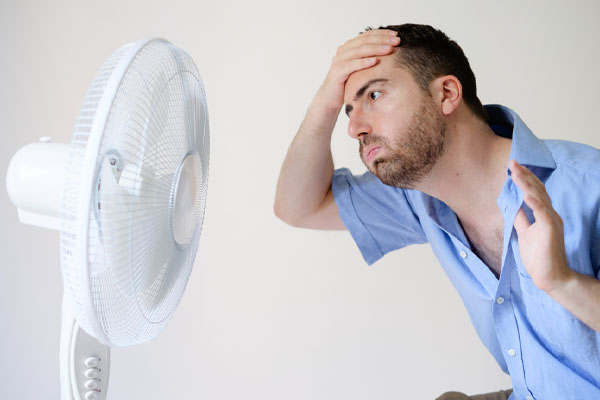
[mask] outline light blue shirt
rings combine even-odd
[[[473,251],[454,212],[444,202],[418,191],[396,188],[385,185],[369,172],[356,177],[346,169],[336,170],[332,181],[333,194],[342,219],[358,246],[366,262],[370,265],[387,253],[411,244],[429,242],[449,278],[460,294],[477,333],[504,372],[510,374],[514,392],[510,399],[600,399],[600,334],[591,329],[534,285],[521,260],[516,233],[513,224],[516,213],[522,206],[531,222],[534,214],[523,202],[523,192],[513,183],[507,166],[507,177],[497,202],[505,221],[501,272],[499,280]],[[487,106],[491,128],[499,135],[513,139],[510,157],[528,168],[544,182],[555,209],[563,219],[567,259],[572,270],[598,279],[600,274],[600,150],[573,142],[537,139],[514,111],[501,106]]]

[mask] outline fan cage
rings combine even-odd
[[[196,66],[188,54],[162,39],[152,39],[125,46],[111,55],[100,69],[87,93],[74,129],[61,215],[61,263],[65,290],[80,326],[105,344],[119,347],[144,342],[156,336],[164,327],[174,312],[183,294],[193,266],[203,221],[208,175],[209,131],[204,87]],[[188,154],[197,154],[200,161],[195,172],[196,180],[194,220],[190,243],[184,246],[174,241],[171,220],[173,210],[172,193],[176,188],[176,172]]]

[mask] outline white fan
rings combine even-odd
[[[7,176],[7,187],[11,199],[17,208],[21,222],[60,230],[60,251],[64,288],[60,359],[62,400],[105,399],[109,373],[109,346],[125,346],[145,342],[156,336],[166,325],[179,303],[191,272],[198,246],[205,206],[209,156],[209,129],[204,87],[195,64],[189,55],[165,40],[152,38],[124,46],[111,55],[98,72],[83,103],[70,144],[51,143],[48,137],[20,149],[11,160]]]

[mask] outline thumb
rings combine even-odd
[[[516,230],[518,235],[521,236],[530,225],[531,225],[526,216],[525,213],[521,207],[518,212],[515,218],[514,222],[514,226]]]

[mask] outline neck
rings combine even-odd
[[[498,211],[496,200],[499,195],[506,178],[506,169],[512,141],[496,135],[486,123],[469,115],[463,117],[455,116],[448,121],[444,154],[440,158],[428,176],[418,185],[417,189],[434,197],[444,202],[456,213],[460,220],[467,223],[481,216],[495,215]]]

